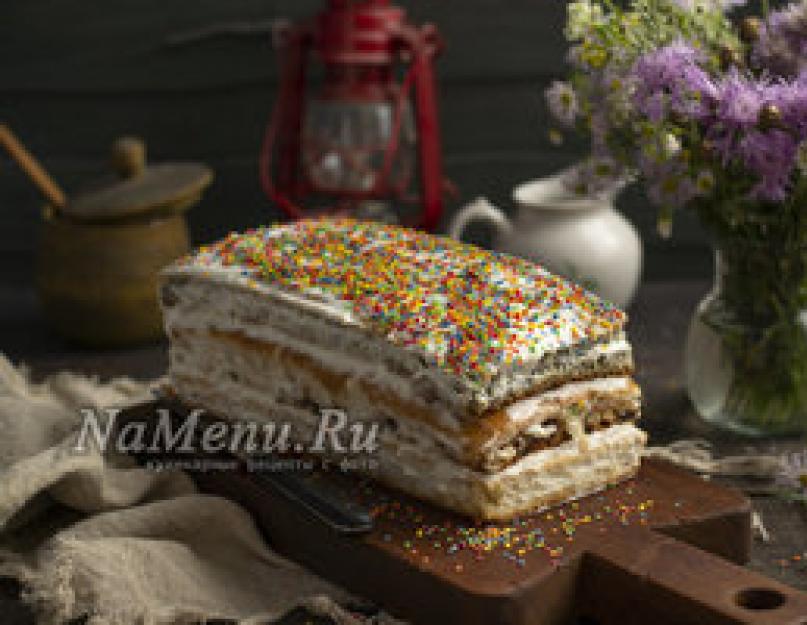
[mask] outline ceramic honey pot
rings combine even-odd
[[[185,213],[200,200],[204,189],[211,183],[213,174],[207,166],[191,163],[146,164],[146,146],[137,138],[120,138],[112,147],[112,166],[115,174],[99,182],[92,190],[69,199],[6,127],[0,127],[0,141],[46,197],[37,255],[36,286],[44,314],[50,325],[64,337],[91,346],[118,346],[158,340],[162,335],[162,325],[157,296],[159,270],[190,250],[190,242]]]

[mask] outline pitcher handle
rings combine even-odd
[[[486,198],[480,197],[459,211],[451,221],[448,231],[450,237],[461,241],[466,228],[473,222],[479,221],[491,226],[498,235],[504,235],[512,233],[512,225],[505,213],[493,205]]]

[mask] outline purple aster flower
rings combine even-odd
[[[640,170],[647,186],[648,196],[653,203],[665,209],[677,209],[683,207],[698,195],[698,190],[684,163],[679,158],[663,159],[652,158],[642,153],[640,160]]]
[[[661,121],[666,115],[667,110],[689,117],[700,119],[709,113],[712,101],[718,93],[710,77],[698,64],[702,59],[702,54],[691,45],[683,41],[679,41],[644,55],[635,63],[632,73],[635,86],[634,102],[640,112],[655,122]]]
[[[658,123],[664,120],[667,114],[668,104],[667,97],[664,91],[658,91],[653,93],[648,94],[641,102],[637,102],[637,106],[644,115],[652,122]],[[637,100],[640,98],[637,95]]]
[[[791,177],[796,165],[799,144],[807,135],[807,83],[778,81],[748,77],[732,69],[718,85],[718,96],[713,115],[706,121],[705,138],[725,165],[733,162],[741,165],[758,179],[750,195],[756,199],[777,202],[785,199],[790,188]],[[760,122],[760,113],[768,105],[779,112],[781,127],[763,127]]]
[[[737,142],[744,132],[757,126],[761,108],[767,101],[764,83],[748,78],[733,68],[718,84],[713,116],[708,121],[704,134],[706,139],[725,164],[737,157]]]
[[[803,3],[794,3],[778,11],[772,11],[760,29],[760,34],[751,51],[751,62],[759,68],[767,70],[775,75],[793,77],[807,66],[807,5]]]
[[[667,87],[680,78],[685,69],[696,63],[701,58],[701,54],[687,42],[681,40],[649,52],[639,58],[634,70],[641,83],[642,88],[652,91]]]
[[[569,83],[555,80],[545,92],[545,96],[550,112],[556,120],[567,127],[572,127],[579,113],[578,99],[575,90]]]
[[[598,156],[594,156],[565,171],[563,175],[563,183],[566,189],[576,194],[594,197],[604,197],[613,198],[628,182],[630,177],[624,168],[611,156],[605,154]]]
[[[716,109],[716,117],[724,124],[731,128],[747,128],[757,124],[760,110],[765,101],[763,84],[750,80],[740,74],[736,69],[732,69],[718,86],[718,103]]]
[[[763,131],[755,129],[747,133],[738,143],[738,151],[743,163],[749,170],[760,178],[751,193],[752,197],[763,200],[778,202],[782,201],[786,198],[795,164],[798,148],[798,144],[791,134],[782,130],[774,129]]]

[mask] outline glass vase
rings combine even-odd
[[[775,241],[723,240],[717,247],[715,255],[715,280],[713,288],[699,305],[691,321],[687,340],[685,362],[687,391],[698,413],[714,425],[752,436],[807,434],[807,249],[784,249]]]

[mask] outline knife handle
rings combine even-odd
[[[247,473],[256,485],[273,489],[293,504],[339,533],[353,535],[369,533],[373,528],[373,521],[368,511],[348,500],[345,495],[329,482],[327,477],[316,479],[309,475],[293,471],[277,471],[272,470]]]

